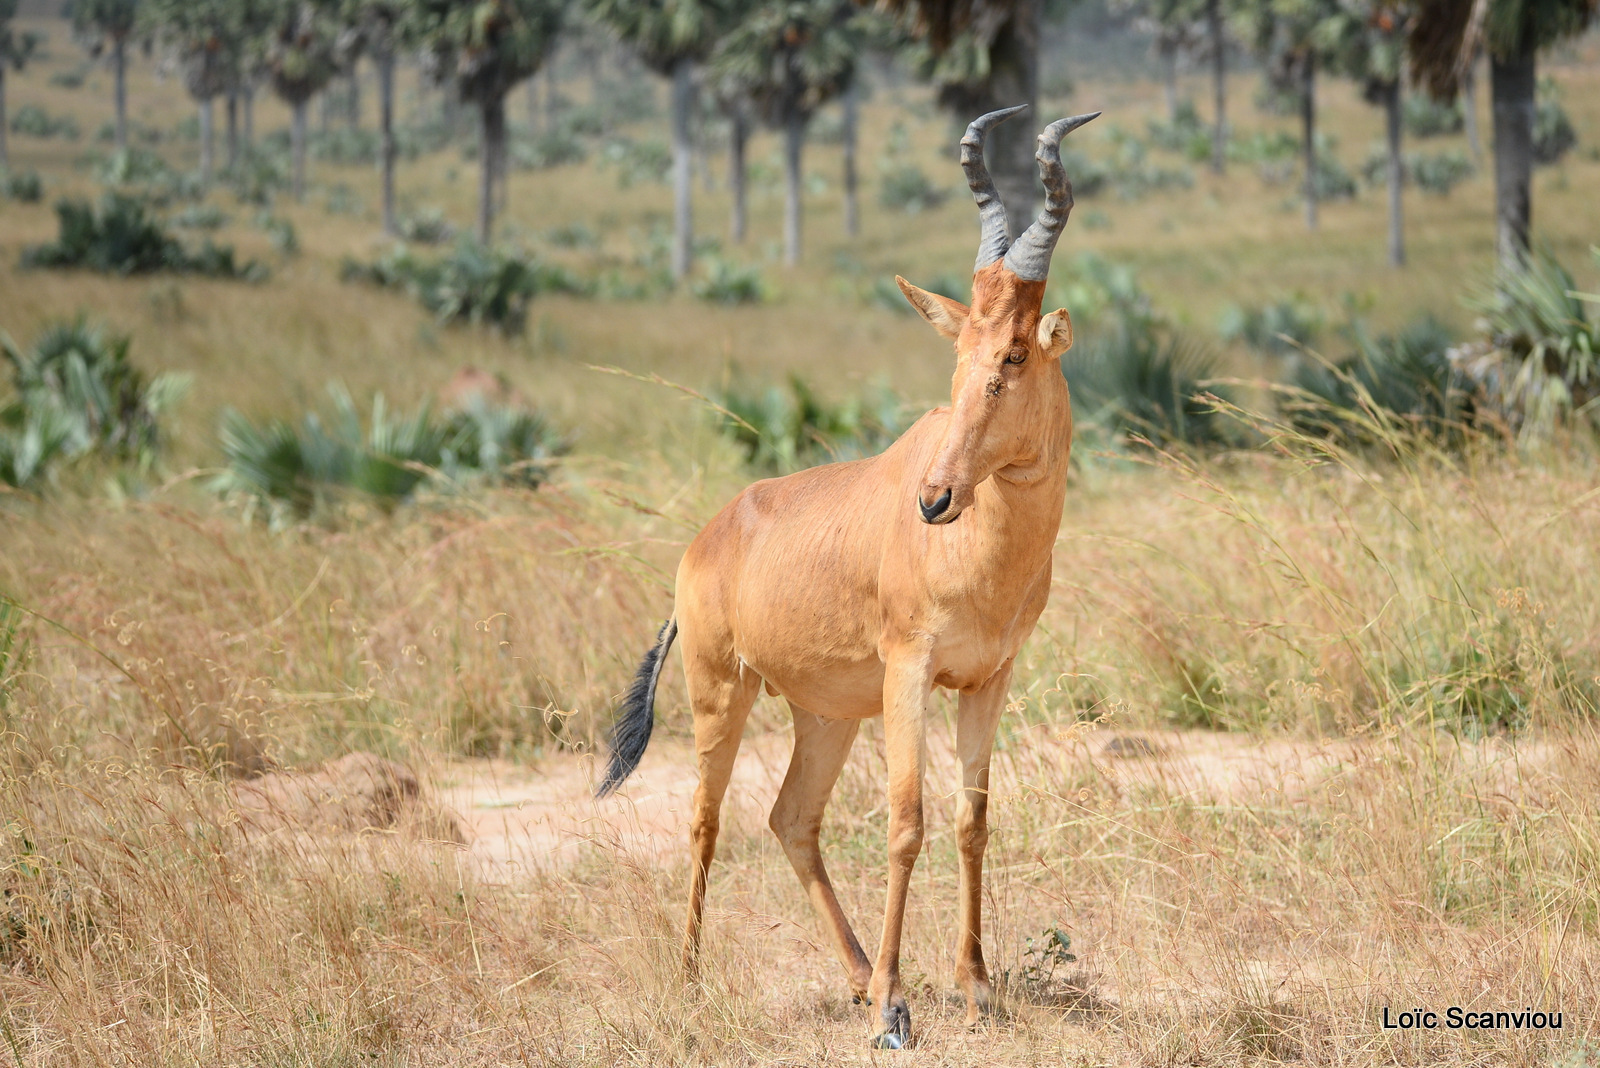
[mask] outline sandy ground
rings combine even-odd
[[[653,744],[640,768],[616,796],[600,802],[591,798],[597,765],[593,756],[555,754],[529,768],[502,761],[465,762],[439,769],[434,778],[441,801],[457,814],[474,855],[488,866],[559,866],[594,839],[644,858],[667,860],[687,849],[686,829],[696,783],[692,747],[677,739],[660,739]],[[1265,806],[1283,803],[1326,776],[1373,758],[1371,743],[1355,741],[1256,740],[1245,736],[1194,732],[1119,732],[1095,730],[1064,736],[1041,731],[1022,739],[1034,768],[1047,768],[1063,760],[1092,762],[1097,772],[1123,791],[1145,784],[1195,801]],[[791,742],[788,731],[752,731],[742,746],[724,810],[723,826],[760,827],[786,771]],[[930,739],[929,790],[948,790],[960,781],[948,737],[937,733]],[[1022,787],[1012,763],[1001,759],[995,763],[994,793],[998,802]],[[1048,776],[1033,774],[1025,788],[1049,790]],[[1492,745],[1477,750],[1484,759],[1494,757]]]

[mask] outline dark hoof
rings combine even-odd
[[[884,1029],[873,1036],[872,1044],[874,1048],[897,1050],[904,1048],[910,1042],[910,1018],[908,1009],[903,1003],[886,1005],[881,1014]]]

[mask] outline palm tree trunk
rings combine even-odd
[[[748,121],[743,106],[735,106],[731,115],[729,161],[729,186],[732,200],[731,239],[734,244],[742,244],[745,239],[747,220],[746,195],[746,147],[749,134]]]
[[[245,149],[253,147],[253,103],[254,91],[253,87],[247,84],[242,91],[242,112],[243,142]]]
[[[1388,172],[1387,176],[1389,220],[1388,259],[1390,266],[1399,267],[1405,264],[1402,193],[1403,180],[1402,139],[1402,82],[1397,78],[1385,91],[1386,128],[1388,159]]]
[[[557,125],[560,98],[558,88],[557,72],[553,55],[545,66],[545,128],[547,132],[555,132]]]
[[[0,167],[8,166],[8,151],[6,138],[8,126],[5,89],[6,85],[6,73],[4,63],[0,63]]]
[[[478,238],[485,246],[491,242],[494,213],[496,179],[499,169],[499,158],[505,137],[505,113],[503,96],[484,100],[481,108],[482,128],[480,140],[480,195],[478,219]]]
[[[237,167],[239,158],[239,137],[238,90],[230,90],[227,95],[225,109],[226,131],[227,168],[231,171]]]
[[[790,110],[785,122],[785,174],[786,180],[784,230],[784,263],[789,266],[798,265],[801,254],[802,178],[802,159],[806,119],[797,107]]]
[[[1535,116],[1535,53],[1530,44],[1517,54],[1505,57],[1491,55],[1491,89],[1493,125],[1496,211],[1496,244],[1499,263],[1503,270],[1517,269],[1524,263],[1530,246],[1532,147],[1532,134]]]
[[[1482,147],[1477,118],[1475,84],[1476,57],[1463,70],[1460,82],[1460,102],[1465,130],[1474,164],[1482,164]]]
[[[673,67],[671,113],[674,201],[674,239],[671,262],[674,279],[681,282],[688,274],[692,265],[692,142],[690,134],[690,122],[694,100],[693,62],[688,56],[678,58]]]
[[[1315,57],[1309,54],[1302,59],[1301,109],[1303,122],[1305,181],[1304,192],[1307,229],[1316,230],[1318,223],[1317,165],[1315,143]]]
[[[305,189],[307,136],[309,100],[303,98],[292,102],[291,143],[292,167],[292,198],[298,202],[303,200]]]
[[[1218,174],[1225,173],[1227,128],[1226,119],[1226,40],[1220,0],[1208,0],[1206,11],[1211,48],[1215,119],[1212,141],[1211,169]]]
[[[1165,33],[1157,40],[1162,69],[1163,96],[1169,124],[1174,122],[1177,116],[1178,98],[1178,81],[1177,72],[1178,50],[1176,42],[1170,35]]]
[[[398,232],[395,199],[395,176],[397,152],[393,127],[394,83],[395,59],[392,49],[386,47],[374,55],[377,71],[379,102],[381,181],[382,189],[382,223],[385,233],[395,236]]]
[[[844,93],[842,102],[843,116],[842,128],[843,150],[844,220],[847,236],[856,237],[859,232],[858,178],[857,167],[857,138],[859,122],[859,100],[857,83],[853,78]]]
[[[199,154],[199,177],[202,185],[210,184],[213,171],[214,143],[213,99],[208,96],[199,101],[199,133],[200,139]]]
[[[112,45],[112,60],[114,87],[115,149],[120,152],[127,149],[126,45],[125,39],[120,36],[115,36]]]
[[[1030,115],[1037,114],[1038,42],[1041,0],[1019,0],[1012,16],[997,34],[990,48],[991,72],[988,87],[989,104],[973,114],[1024,103],[1030,104]],[[1007,212],[1008,228],[1014,237],[1032,224],[1041,185],[1034,156],[1038,123],[1017,121],[996,126],[988,137],[987,156],[991,172]],[[958,118],[965,125],[971,115]]]

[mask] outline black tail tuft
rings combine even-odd
[[[611,758],[605,776],[596,789],[595,796],[602,799],[614,792],[637,767],[648,745],[653,729],[655,695],[660,674],[668,652],[677,634],[675,619],[669,619],[660,630],[656,644],[646,653],[617,713],[610,737]]]

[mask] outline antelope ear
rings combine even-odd
[[[1070,349],[1073,343],[1073,328],[1067,309],[1059,309],[1043,317],[1038,328],[1038,341],[1041,349],[1047,358],[1057,358]]]
[[[912,307],[944,337],[954,339],[958,337],[969,315],[969,307],[949,298],[920,289],[897,275],[895,281]]]

